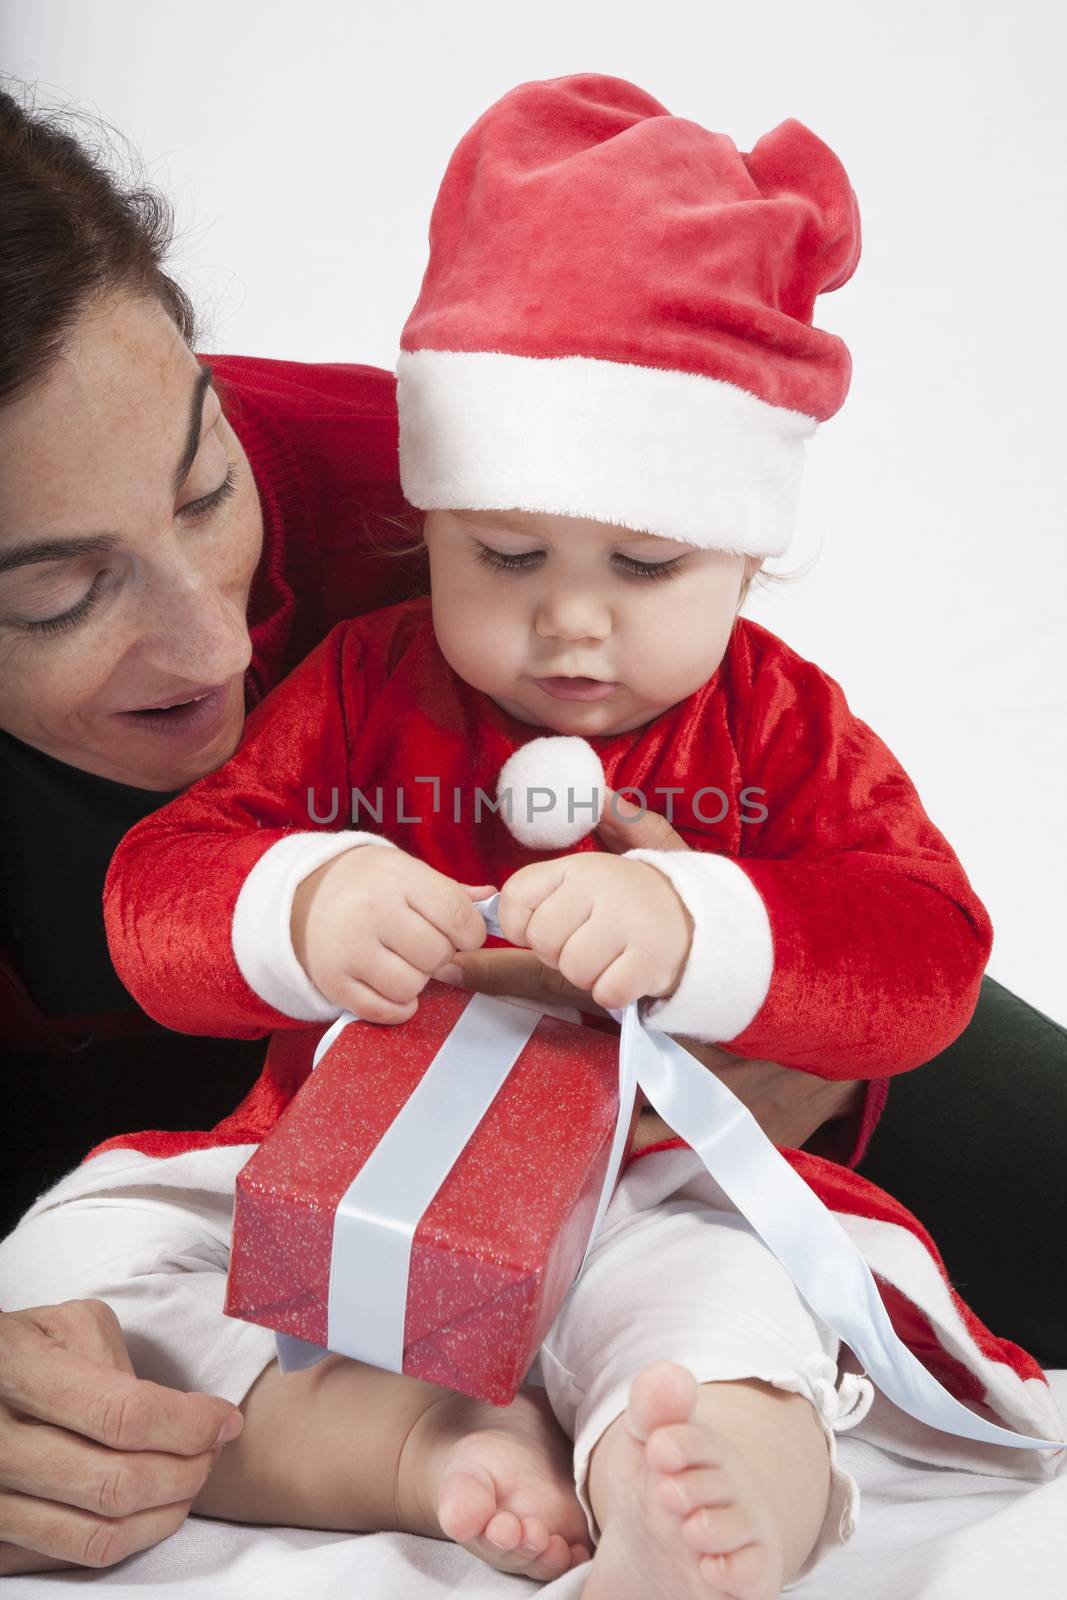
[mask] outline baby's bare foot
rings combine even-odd
[[[614,1422],[597,1447],[597,1509],[604,1529],[581,1600],[772,1600],[782,1591],[784,1557],[781,1536],[760,1486],[733,1445],[700,1417],[697,1383],[684,1368],[662,1362],[646,1370],[631,1385],[629,1410]]]
[[[587,1521],[574,1492],[570,1444],[562,1435],[542,1391],[522,1392],[510,1406],[502,1409],[453,1394],[431,1406],[407,1436],[398,1467],[397,1497],[405,1526],[415,1531],[436,1532],[458,1543],[499,1570],[547,1582],[589,1558]]]

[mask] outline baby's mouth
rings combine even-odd
[[[533,678],[532,682],[544,692],[554,698],[559,699],[583,701],[599,701],[610,697],[619,687],[618,683],[586,677],[557,676],[545,678]]]

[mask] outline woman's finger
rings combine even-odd
[[[27,1551],[80,1566],[99,1568],[112,1566],[135,1552],[148,1548],[177,1531],[188,1515],[191,1502],[152,1508],[121,1518],[106,1518],[80,1509],[33,1497],[0,1493],[0,1539],[17,1547],[12,1561]],[[32,1554],[28,1565],[24,1554],[20,1564],[3,1565],[6,1550],[0,1547],[0,1572],[34,1571]]]
[[[0,1319],[5,1326],[0,1344],[0,1423],[13,1412],[61,1427],[115,1450],[157,1450],[190,1456],[201,1454],[240,1430],[241,1414],[230,1402],[215,1396],[183,1392],[140,1379],[52,1343],[39,1334],[36,1340],[24,1338],[25,1326],[12,1338],[10,1326],[19,1315],[14,1312]]]
[[[800,1149],[824,1123],[854,1111],[862,1104],[864,1084],[847,1081],[828,1080],[802,1070],[761,1059],[745,1059],[732,1056],[716,1047],[680,1035],[678,1041],[717,1076],[753,1114],[765,1134],[777,1145]]]
[[[27,1341],[40,1334],[52,1345],[74,1352],[85,1358],[133,1375],[133,1367],[123,1338],[119,1321],[112,1308],[98,1299],[83,1299],[6,1314],[2,1325],[13,1330],[20,1324],[24,1327]],[[12,1356],[0,1337],[0,1350],[8,1360]]]
[[[76,1563],[43,1555],[39,1552],[0,1541],[0,1577],[69,1569],[77,1565]]]
[[[576,988],[557,971],[547,966],[530,950],[521,948],[507,949],[497,947],[458,954],[452,963],[462,975],[459,981],[465,988],[489,995],[513,995],[555,1005],[573,1006],[592,1015],[607,1016],[607,1011],[595,1002],[589,992]]]
[[[105,1518],[123,1518],[143,1510],[195,1499],[219,1454],[219,1447],[191,1457],[145,1450],[117,1452],[59,1427],[16,1419],[3,1433],[3,1462],[0,1474],[3,1490],[19,1498],[31,1497],[87,1510]]]
[[[649,809],[641,815],[641,808],[609,789],[603,815],[595,831],[602,844],[613,853],[623,853],[632,849],[689,850],[690,847],[664,816]]]

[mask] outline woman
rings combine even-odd
[[[340,619],[412,593],[421,570],[396,551],[407,512],[396,483],[396,424],[391,376],[372,369],[195,357],[192,311],[161,265],[167,242],[166,211],[153,195],[121,192],[71,137],[0,100],[0,295],[0,758],[4,1043],[11,1117],[9,1227],[25,1204],[104,1135],[136,1126],[208,1126],[230,1109],[257,1071],[264,1045],[184,1038],[152,1026],[117,982],[104,942],[99,897],[110,853],[128,827],[233,753],[246,712]],[[174,1531],[240,1419],[227,1403],[138,1382],[113,1315],[91,1302],[0,1315],[0,1573],[47,1565],[39,1550],[76,1563],[115,1560]],[[1003,1228],[1012,1175],[988,1198],[995,1164],[979,1165],[971,1151],[1014,1124],[1030,1174],[1055,1125],[1051,1047],[1063,1034],[989,984],[974,1022],[934,1071],[911,1074],[894,1091],[862,1170],[916,1207],[947,1245],[951,1271],[965,1258],[951,1219],[973,1220],[981,1199]],[[774,1140],[859,1159],[877,1107],[875,1095],[765,1063],[739,1063],[706,1046],[699,1052],[750,1105]],[[983,1257],[965,1287],[979,1314],[1053,1364],[1064,1318],[1037,1323],[1036,1277],[1025,1290]],[[1025,1059],[1036,1091],[995,1109],[974,1069],[995,1038],[1008,1036],[1015,1006],[1041,1036]],[[591,1004],[521,951],[483,951],[463,960],[472,987]],[[974,1119],[952,1173],[923,1159],[938,1103],[967,1071]],[[662,817],[600,829],[605,849],[685,847]],[[646,1116],[640,1139],[660,1131]],[[1003,1287],[1011,1300],[991,1312]]]

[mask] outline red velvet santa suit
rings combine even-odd
[[[678,989],[645,1013],[658,1027],[723,1041],[730,1050],[841,1078],[875,1077],[917,1066],[950,1042],[970,1019],[991,940],[989,921],[948,844],[926,816],[906,774],[874,733],[851,714],[840,687],[763,628],[741,620],[716,675],[696,693],[641,729],[591,739],[612,789],[674,789],[674,824],[695,853],[661,855],[694,917],[694,945]],[[356,842],[384,839],[462,882],[503,884],[521,865],[559,853],[527,851],[488,808],[475,822],[475,793],[494,797],[499,770],[515,747],[544,732],[515,719],[455,676],[436,644],[426,599],[340,625],[253,716],[235,759],[129,833],[113,861],[104,898],[115,966],[146,1009],[171,1028],[251,1037],[337,1016],[298,967],[287,934],[294,885],[323,861]],[[1040,1368],[1026,1353],[989,1333],[948,1286],[934,1243],[906,1209],[844,1167],[798,1151],[787,1156],[828,1207],[854,1223],[900,1333],[950,1387],[1051,1438],[1055,1432]],[[307,1032],[277,1035],[260,1081],[232,1115],[210,1132],[133,1134],[99,1146],[161,1156],[262,1140],[311,1067]],[[740,948],[741,1009],[700,958],[732,943]],[[773,960],[760,995],[744,975],[748,954],[758,963],[766,931]],[[724,1031],[722,1021],[747,1011],[743,1026]],[[364,807],[351,826],[352,790]]]

